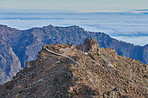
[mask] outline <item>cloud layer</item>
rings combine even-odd
[[[59,26],[63,26],[78,25],[89,31],[101,32],[105,32],[107,34],[111,36],[117,36],[116,38],[123,40],[125,39],[132,43],[139,44],[141,45],[148,44],[148,40],[141,38],[143,37],[138,37],[138,36],[144,36],[148,36],[148,28],[147,30],[148,24],[148,15],[147,15],[140,13],[119,12],[118,13],[114,12],[106,13],[102,12],[98,13],[99,12],[95,13],[1,13],[0,16],[0,24],[4,24],[18,29],[28,29],[34,27],[40,27],[52,24],[52,25]],[[129,37],[130,36],[137,36],[136,38],[134,38],[130,40]],[[127,38],[119,37],[120,36],[127,36]],[[138,38],[139,40],[142,40],[140,41],[135,40]]]

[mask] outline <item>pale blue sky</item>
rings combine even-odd
[[[43,9],[50,10],[124,10],[141,9],[148,9],[148,0],[0,0],[0,9],[38,9],[45,10]]]

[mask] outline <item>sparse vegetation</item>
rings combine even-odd
[[[20,94],[19,96],[18,94],[17,98],[21,98]]]
[[[54,63],[59,64],[61,63],[61,61],[57,61]]]
[[[72,97],[71,96],[70,92],[69,94],[68,92],[68,98]]]
[[[20,94],[24,91],[22,90],[20,90],[19,93]]]
[[[101,54],[97,53],[98,56],[101,56],[99,55]]]
[[[40,79],[36,82],[39,83],[40,83],[44,80],[42,79]]]

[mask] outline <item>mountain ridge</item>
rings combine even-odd
[[[0,87],[0,97],[13,98],[30,98],[34,97],[39,98],[50,98],[48,97],[55,98],[95,98],[132,98],[130,97],[139,98],[146,98],[147,94],[147,80],[148,78],[147,73],[148,65],[140,62],[140,61],[129,58],[127,58],[117,55],[116,50],[107,48],[102,48],[98,47],[98,42],[91,38],[87,38],[83,44],[77,46],[70,44],[69,45],[65,44],[56,44],[44,45],[40,51],[38,52],[37,59],[26,63],[25,68],[22,70],[10,81],[1,86]]]
[[[3,48],[2,53],[0,53],[2,59],[0,61],[1,69],[3,70],[2,72],[6,73],[7,71],[7,75],[5,75],[9,77],[9,79],[5,77],[5,81],[8,80],[12,79],[13,75],[15,75],[18,71],[18,70],[13,71],[13,74],[12,76],[10,71],[13,63],[17,64],[18,68],[15,65],[16,69],[19,69],[24,68],[26,62],[28,61],[35,60],[37,54],[39,50],[40,52],[41,47],[46,44],[58,44],[65,43],[77,45],[84,42],[83,41],[88,37],[90,38],[94,38],[99,43],[99,47],[108,48],[112,48],[116,50],[119,55],[126,57],[130,57],[143,62],[144,63],[148,63],[148,55],[147,50],[148,52],[148,46],[135,46],[132,44],[125,43],[112,38],[105,34],[100,32],[92,32],[86,31],[82,28],[76,25],[67,27],[56,27],[52,25],[41,27],[43,28],[38,27],[25,30],[18,30],[14,28],[10,28],[10,27],[4,25],[0,25],[0,39],[1,39],[7,42],[7,44],[0,44]],[[5,83],[2,74],[0,76],[0,83]],[[10,53],[9,51],[5,51],[8,46],[13,49],[12,50]],[[14,53],[16,57],[12,59],[13,58],[8,58],[8,55],[14,55]],[[6,61],[4,65],[3,63],[4,59]]]

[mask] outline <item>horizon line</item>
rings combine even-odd
[[[148,12],[148,8],[145,8],[141,9],[136,9],[122,10],[117,9],[119,10],[104,10],[106,9],[102,10],[103,9],[99,10],[69,10],[65,9],[64,11],[64,9],[60,10],[57,9],[57,10],[41,9],[0,9],[0,12],[15,12],[13,11],[18,12],[61,12],[62,10],[62,13],[69,12],[74,12],[79,13],[77,12],[82,13],[89,13],[93,12],[91,13],[96,12],[130,12],[139,13]]]

